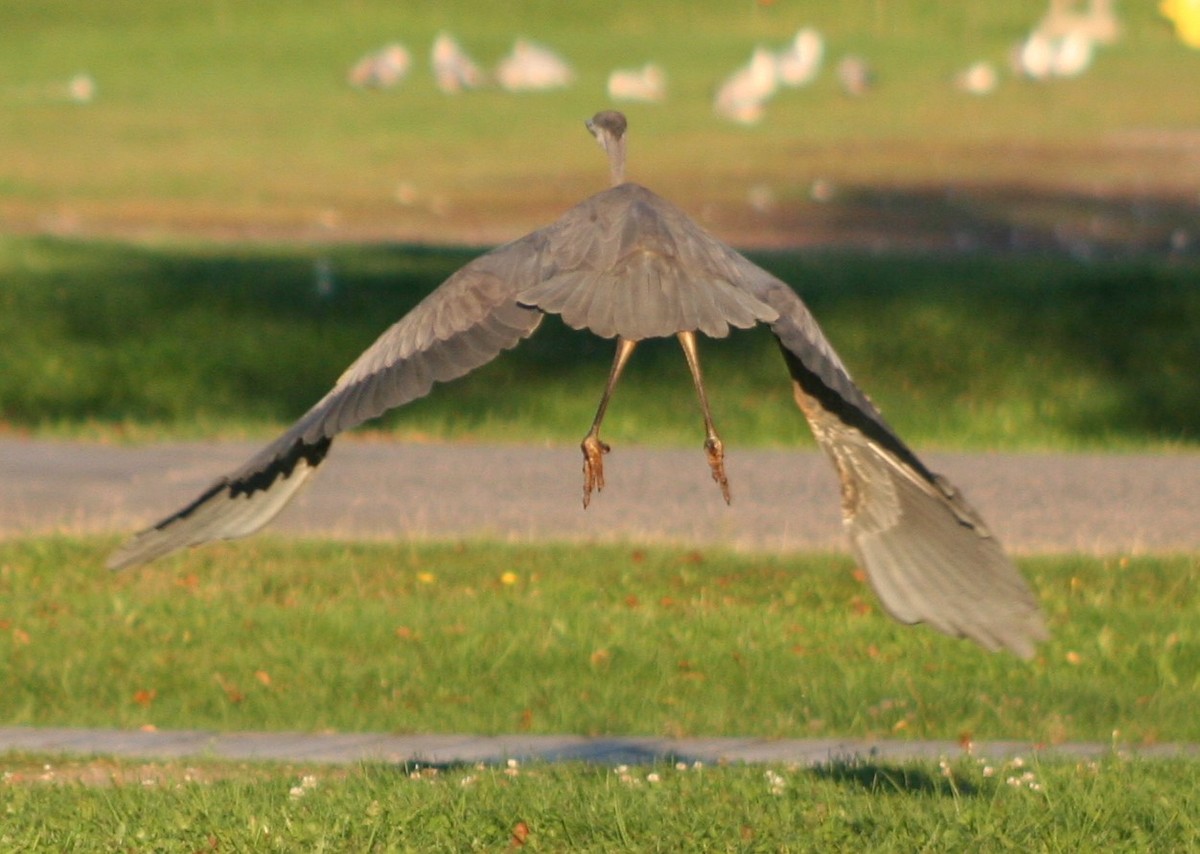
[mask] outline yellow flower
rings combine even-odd
[[[417,577],[418,581],[423,584],[431,584],[436,581],[436,577],[433,573],[426,571],[418,573]]]
[[[516,584],[518,580],[518,575],[511,571],[506,571],[499,577],[502,584],[509,586]]]

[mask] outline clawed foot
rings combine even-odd
[[[583,472],[584,476],[583,495],[583,506],[585,510],[589,504],[593,489],[598,492],[604,488],[603,455],[610,451],[610,446],[603,442],[595,434],[590,434],[580,443],[584,458]]]
[[[713,479],[718,485],[727,504],[731,504],[731,495],[724,467],[724,455],[723,444],[720,439],[715,436],[710,436],[705,443],[705,450]]]

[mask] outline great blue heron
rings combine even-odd
[[[189,545],[250,534],[275,516],[324,458],[335,435],[427,393],[433,384],[461,377],[533,333],[545,313],[558,313],[569,326],[616,340],[616,356],[593,423],[583,442],[585,499],[603,484],[601,425],[609,397],[639,340],[676,335],[683,348],[703,410],[706,450],[712,474],[728,499],[722,447],[709,414],[696,346],[696,333],[720,338],[735,329],[766,323],[777,339],[793,384],[794,398],[840,477],[843,519],[854,548],[885,608],[902,623],[925,622],[948,635],[969,637],[991,650],[1006,648],[1026,658],[1047,634],[1036,598],[977,513],[945,478],[931,472],[890,428],[874,405],[856,386],[800,298],[789,286],[705,232],[678,208],[642,186],[624,181],[626,119],[621,113],[606,110],[586,123],[609,157],[613,186],[572,208],[555,223],[483,255],[463,267],[388,330],[344,372],[332,390],[276,440],[181,509],[129,540],[108,561],[113,569],[141,563]]]

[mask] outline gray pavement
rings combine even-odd
[[[728,450],[727,464],[734,502],[727,507],[710,479],[702,450],[616,447],[606,459],[607,487],[585,512],[581,507],[581,460],[578,448],[342,441],[306,490],[267,530],[280,534],[365,539],[488,537],[517,541],[554,539],[719,544],[745,550],[845,549],[835,475],[819,451]],[[928,454],[925,460],[960,486],[1009,549],[1019,554],[1076,551],[1120,554],[1200,549],[1200,453],[1127,454]],[[0,444],[0,536],[51,532],[92,533],[133,532],[183,505],[217,477],[247,459],[259,445],[240,442],[170,444],[130,447],[1,439]]]
[[[709,478],[702,451],[619,447],[606,459],[607,487],[585,512],[580,507],[580,457],[575,448],[342,441],[307,491],[269,529],[287,535],[361,539],[489,537],[515,541],[544,539],[721,545],[750,550],[844,549],[835,477],[817,451],[729,450],[728,464],[735,502],[727,508]],[[261,733],[157,732],[0,727],[0,751],[99,754],[155,759],[197,756],[337,763],[368,761],[438,764],[500,762],[509,758],[629,763],[653,760],[818,763],[852,756],[877,761],[958,756],[964,749],[954,742],[843,740],[671,739],[627,737]],[[1016,553],[1084,552],[1121,554],[1200,549],[1200,454],[1196,453],[1114,455],[925,454],[926,461],[961,486],[1010,549]],[[175,509],[256,450],[256,443],[179,443],[134,447],[0,439],[0,537],[47,533],[128,533]],[[974,754],[995,759],[1032,754],[1090,757],[1111,753],[1111,744],[1035,745],[1013,741],[975,745]],[[1200,746],[1170,744],[1137,750],[1144,757],[1200,755]]]
[[[751,738],[718,738],[588,737],[568,735],[392,735],[380,733],[223,733],[200,731],[134,731],[91,729],[0,727],[0,750],[80,756],[104,755],[143,760],[198,758],[340,764],[375,762],[445,766],[476,763],[499,764],[513,758],[519,761],[583,761],[604,764],[644,764],[661,761],[711,764],[732,763],[785,763],[809,767],[840,760],[891,762],[961,757],[969,750],[959,742],[856,739],[771,740]],[[1110,744],[1094,743],[1043,745],[1014,741],[994,741],[969,745],[970,755],[997,761],[1019,757],[1101,758],[1116,753],[1150,759],[1200,756],[1200,745],[1172,743],[1119,749]]]

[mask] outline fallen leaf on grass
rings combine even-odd
[[[513,827],[511,833],[510,848],[524,847],[529,837],[530,831],[528,826],[524,821],[519,821]]]
[[[245,698],[244,693],[240,691],[236,685],[229,681],[221,674],[217,673],[214,677],[218,684],[225,693],[228,700],[234,704],[240,704]]]

